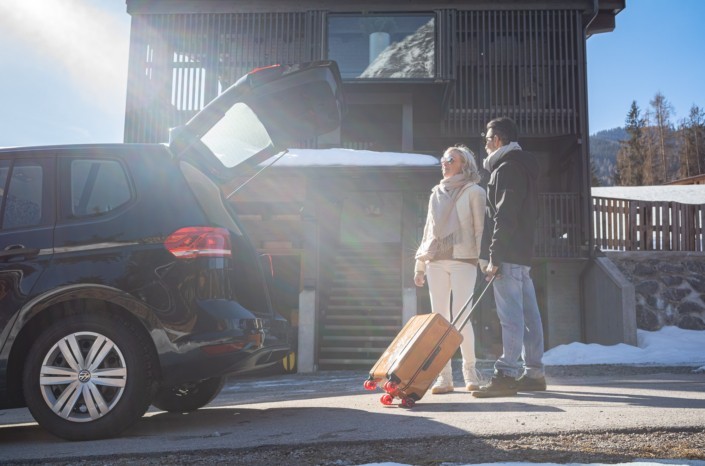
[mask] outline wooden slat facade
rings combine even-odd
[[[516,120],[524,136],[554,136],[580,133],[584,67],[583,11],[579,9],[534,10],[527,1],[526,11],[518,4],[515,10],[433,10],[436,28],[435,76],[427,82],[447,83],[446,100],[440,117],[437,137],[457,137],[478,136],[487,121],[498,115],[506,115]],[[162,142],[167,140],[169,128],[180,125],[241,76],[255,68],[272,64],[302,62],[327,58],[327,11],[243,13],[133,14],[125,137],[125,142]]]
[[[464,11],[444,12],[453,17],[451,43],[447,45],[456,78],[453,85],[453,91],[443,123],[444,133],[451,135],[477,134],[484,130],[486,122],[500,114],[513,118],[526,136],[542,136],[578,134],[580,130],[579,76],[583,73],[582,28],[581,12],[576,10],[552,11]]]

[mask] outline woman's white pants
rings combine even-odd
[[[426,275],[428,283],[432,312],[437,312],[450,321],[455,317],[473,292],[477,276],[477,265],[453,260],[440,260],[427,263],[426,270]],[[475,340],[472,325],[469,321],[461,332],[463,336],[463,341],[460,346],[463,362],[462,370],[465,384],[479,383],[478,376],[475,366],[476,361],[475,352]],[[436,382],[436,386],[453,386],[451,360],[440,373]],[[467,313],[473,303],[469,303]],[[452,315],[451,312],[451,294],[452,296]]]

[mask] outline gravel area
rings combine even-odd
[[[339,442],[296,446],[261,447],[250,449],[195,451],[156,456],[131,456],[95,458],[76,460],[56,460],[49,463],[8,463],[15,465],[25,464],[102,466],[107,465],[251,465],[266,466],[299,465],[346,466],[370,463],[391,462],[414,465],[456,465],[472,463],[511,462],[578,463],[616,463],[652,459],[705,460],[705,430],[644,430],[638,431],[600,432],[542,435],[501,436],[488,438],[470,436],[431,438],[421,441],[415,440],[344,443]]]

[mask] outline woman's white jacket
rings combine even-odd
[[[460,223],[459,238],[453,248],[452,259],[478,259],[479,257],[485,217],[486,196],[485,189],[474,183],[467,183],[462,189],[455,206]],[[429,215],[427,215],[423,236],[422,245],[432,233]],[[425,272],[426,266],[425,262],[417,260],[415,266],[415,272]]]

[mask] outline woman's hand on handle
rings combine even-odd
[[[425,281],[424,272],[420,271],[416,271],[414,277],[414,282],[417,287],[423,287],[425,283]]]

